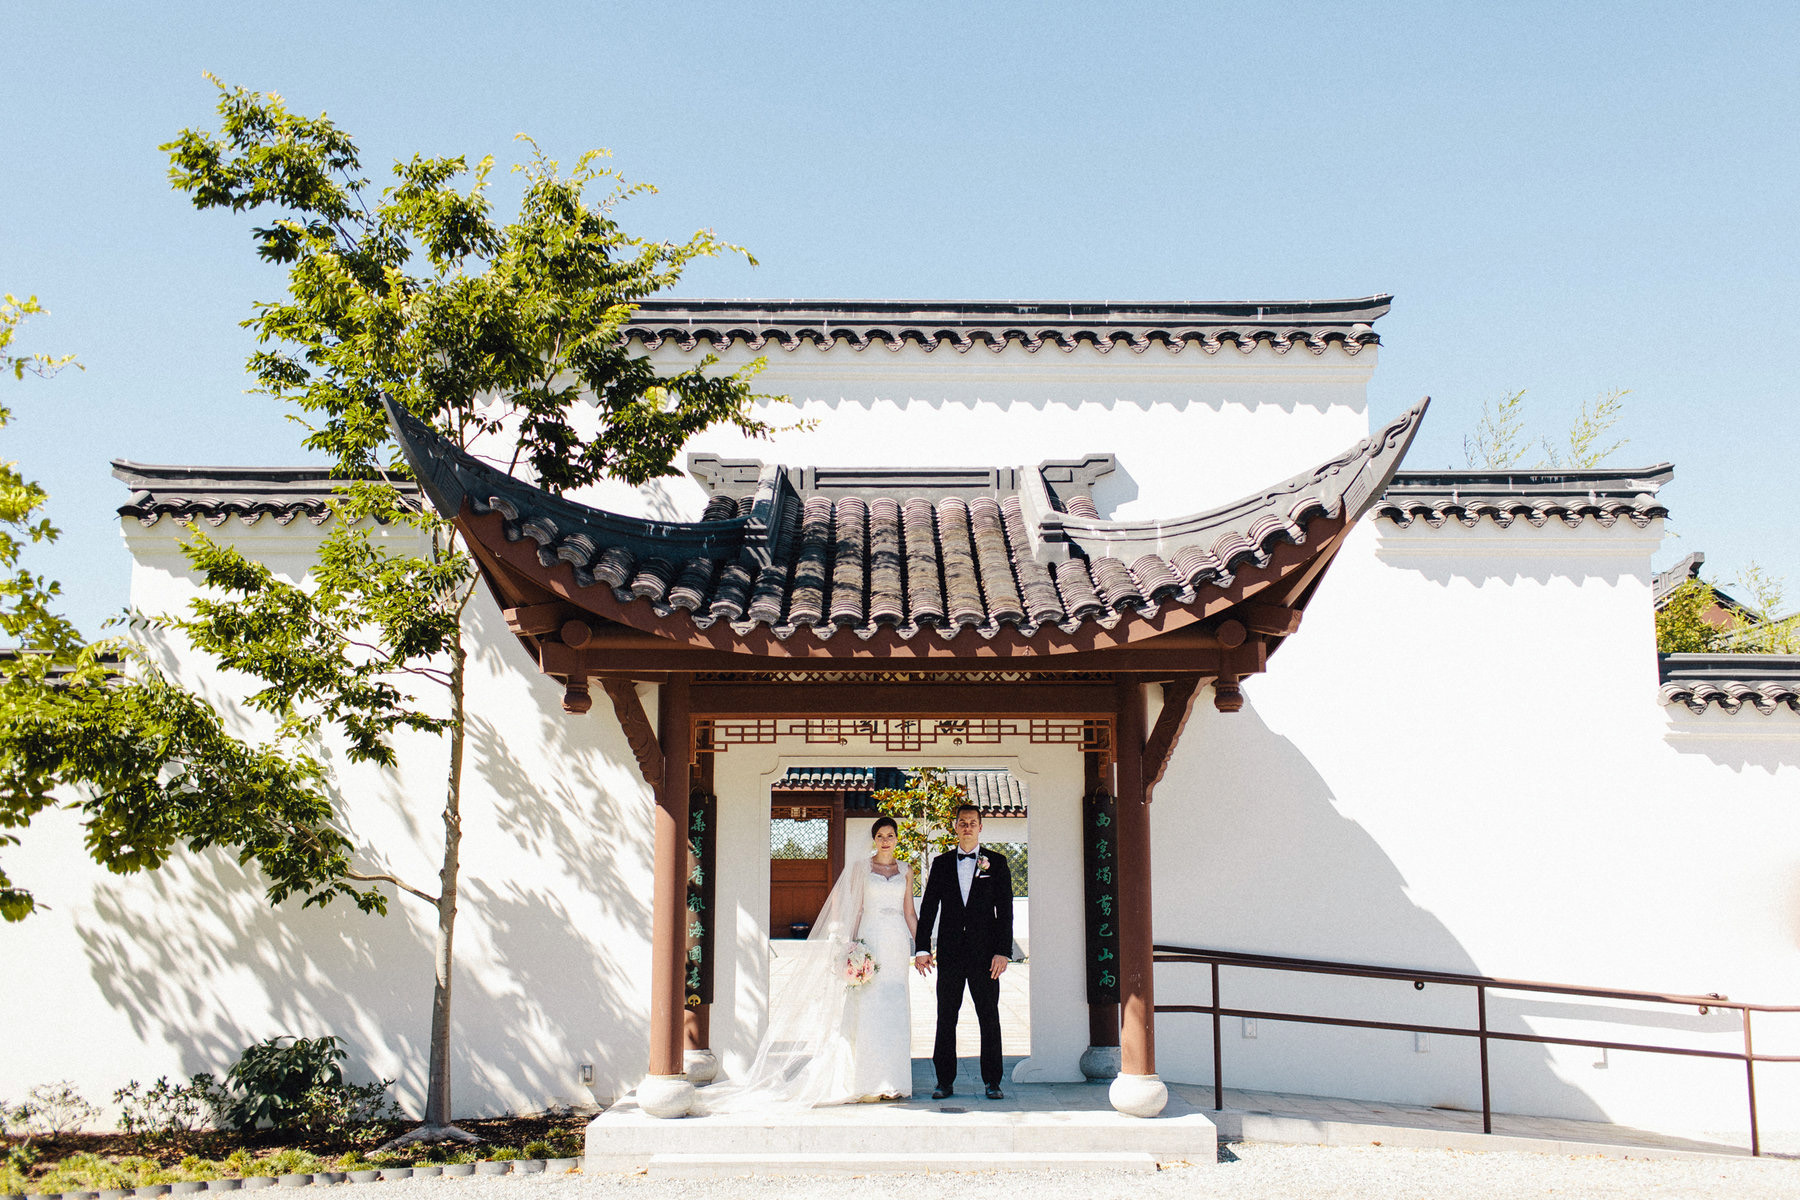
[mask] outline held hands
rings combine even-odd
[[[1006,970],[1009,962],[1008,958],[1003,955],[994,955],[991,961],[990,976],[997,981]]]
[[[922,952],[915,955],[914,964],[917,971],[923,976],[928,976],[934,965],[934,956],[929,953]]]

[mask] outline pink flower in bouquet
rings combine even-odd
[[[872,980],[879,968],[877,963],[864,942],[860,940],[854,940],[849,943],[843,970],[843,975],[847,986],[854,988],[864,986]]]

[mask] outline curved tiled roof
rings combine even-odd
[[[1607,529],[1621,519],[1640,529],[1669,512],[1656,496],[1673,475],[1673,466],[1667,463],[1639,469],[1592,468],[1568,471],[1540,470],[1397,472],[1373,511],[1374,515],[1404,528],[1419,520],[1436,529],[1453,521],[1471,529],[1485,519],[1503,528],[1519,520],[1540,528],[1554,520],[1574,529],[1588,519]]]
[[[1041,469],[993,473],[989,491],[905,495],[805,492],[778,466],[761,467],[753,488],[738,498],[716,495],[699,523],[672,523],[620,516],[550,495],[458,450],[411,417],[390,409],[390,416],[430,500],[444,513],[500,514],[508,542],[531,541],[544,568],[567,564],[578,588],[604,588],[620,605],[642,600],[659,618],[681,613],[703,630],[721,621],[740,633],[762,626],[782,640],[805,628],[821,640],[846,631],[866,638],[887,627],[906,639],[927,631],[948,641],[970,627],[988,638],[1009,627],[1028,637],[1042,628],[1072,632],[1091,623],[1110,629],[1131,614],[1152,615],[1165,603],[1193,603],[1203,588],[1226,589],[1246,566],[1266,566],[1278,545],[1307,543],[1309,523],[1321,517],[1353,521],[1378,497],[1417,429],[1424,403],[1337,457],[1235,504],[1167,522],[1109,522],[1082,513],[1079,501],[1059,502]]]
[[[756,353],[772,346],[789,351],[807,343],[826,349],[841,343],[858,352],[877,345],[893,352],[911,344],[930,352],[943,348],[965,353],[979,345],[997,354],[1014,345],[1030,353],[1050,346],[1067,354],[1084,345],[1104,354],[1121,347],[1140,354],[1155,345],[1177,354],[1190,345],[1210,355],[1229,345],[1246,354],[1265,344],[1281,354],[1302,346],[1317,356],[1334,344],[1351,356],[1380,340],[1370,324],[1389,310],[1392,296],[1382,295],[1353,300],[1294,302],[1170,303],[652,300],[640,301],[622,336],[654,350],[668,342],[686,351],[702,345],[715,351],[737,342]]]
[[[333,477],[330,467],[226,467],[149,465],[114,459],[111,473],[132,489],[132,496],[117,511],[121,516],[132,517],[147,527],[156,525],[165,515],[180,521],[204,520],[217,527],[234,515],[247,525],[256,525],[266,516],[285,526],[302,516],[316,526],[330,519],[332,494],[342,481]],[[403,492],[416,494],[417,486],[409,482],[398,484]]]
[[[1800,656],[1752,654],[1661,654],[1658,661],[1662,682],[1660,693],[1664,705],[1680,704],[1701,715],[1712,705],[1734,715],[1747,706],[1766,716],[1784,708],[1800,715]]]
[[[871,793],[878,790],[904,788],[908,781],[906,768],[863,766],[790,767],[772,786],[776,790],[819,791],[843,791],[872,807]],[[1028,815],[1028,786],[1005,769],[946,769],[944,773],[947,783],[965,788],[970,802],[976,805],[985,817]]]

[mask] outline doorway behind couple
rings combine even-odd
[[[849,857],[868,854],[868,827],[880,813],[873,793],[906,786],[907,770],[899,766],[831,766],[789,767],[771,789],[770,830],[770,964],[772,988],[796,959],[783,948],[806,936]],[[1014,960],[1001,989],[1002,1052],[1009,1058],[1030,1054],[1030,1022],[1028,786],[1004,768],[947,769],[946,781],[963,788],[983,817],[982,843],[1005,855],[1012,869],[1015,925]],[[913,1058],[929,1059],[934,1038],[936,1003],[933,981],[910,971]],[[973,1058],[978,1052],[979,1039],[972,1011],[966,1005],[958,1036],[958,1057]],[[929,859],[913,864],[916,895],[929,867]]]

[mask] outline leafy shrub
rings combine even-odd
[[[253,1156],[249,1150],[244,1148],[239,1148],[227,1156],[220,1165],[227,1176],[243,1177],[251,1172],[255,1166]]]
[[[352,1149],[339,1157],[336,1161],[336,1169],[343,1170],[360,1170],[371,1166],[369,1162],[359,1150]]]
[[[311,1174],[326,1169],[324,1162],[318,1156],[303,1150],[291,1148],[277,1152],[261,1162],[258,1166],[259,1173],[271,1175],[296,1174]]]
[[[314,1039],[279,1036],[249,1046],[226,1076],[238,1092],[231,1104],[232,1123],[241,1131],[252,1130],[265,1122],[280,1130],[306,1125],[311,1114],[307,1097],[316,1088],[338,1088],[344,1083],[341,1063],[346,1054],[337,1038],[330,1035]]]
[[[82,1097],[71,1081],[64,1080],[54,1084],[41,1084],[30,1088],[27,1101],[13,1109],[9,1123],[20,1124],[33,1134],[39,1134],[54,1139],[79,1129],[98,1115],[100,1110]]]
[[[118,1125],[126,1133],[148,1141],[176,1138],[228,1122],[232,1105],[230,1096],[209,1072],[193,1075],[187,1084],[172,1084],[166,1075],[145,1091],[135,1079],[114,1093],[114,1101],[122,1106]]]
[[[107,1188],[128,1188],[173,1182],[177,1177],[176,1173],[163,1168],[153,1160],[139,1156],[108,1159],[94,1153],[80,1152],[65,1157],[42,1176],[32,1182],[29,1191],[54,1193],[58,1192],[96,1190]]]
[[[334,1087],[314,1087],[306,1093],[306,1123],[312,1129],[332,1134],[352,1134],[377,1126],[385,1126],[400,1119],[401,1111],[386,1093],[394,1080],[385,1080],[362,1085],[340,1084]]]
[[[400,1151],[378,1151],[368,1156],[367,1161],[371,1167],[410,1167],[420,1160],[417,1155],[410,1152]]]
[[[519,1150],[509,1147],[504,1147],[492,1151],[488,1158],[494,1161],[515,1161],[523,1157]]]
[[[552,1145],[549,1141],[540,1139],[526,1143],[523,1148],[523,1156],[528,1159],[546,1159],[560,1156],[555,1153]]]
[[[191,1154],[184,1157],[174,1170],[182,1180],[193,1181],[207,1181],[219,1179],[222,1174],[221,1164]]]
[[[551,1147],[554,1152],[550,1157],[580,1157],[583,1152],[582,1138],[578,1135],[571,1133],[561,1133],[551,1139]]]
[[[0,1195],[12,1195],[23,1194],[35,1190],[35,1185],[31,1184],[23,1170],[10,1160],[0,1162]]]

